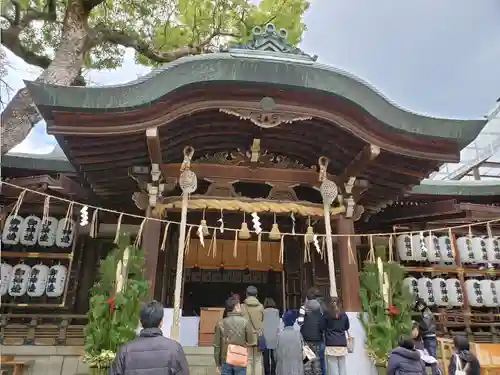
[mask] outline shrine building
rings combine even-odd
[[[449,185],[423,181],[444,163],[460,161],[460,150],[473,141],[485,125],[486,120],[459,120],[429,117],[404,110],[360,78],[326,65],[286,42],[286,31],[269,26],[254,28],[251,42],[216,53],[181,58],[129,83],[104,87],[65,87],[26,82],[30,94],[59,145],[47,156],[7,155],[2,162],[2,178],[15,185],[76,202],[170,222],[145,220],[99,211],[93,227],[79,225],[79,204],[68,210],[68,203],[27,192],[14,218],[12,213],[21,190],[6,185],[2,186],[2,296],[1,341],[6,352],[34,360],[33,368],[50,375],[73,375],[84,370],[78,356],[81,352],[90,288],[98,278],[98,264],[112,248],[117,229],[134,237],[139,234],[146,259],[144,274],[150,284],[150,297],[162,302],[172,315],[166,319],[190,357],[210,350],[215,314],[232,292],[243,296],[247,285],[256,285],[261,299],[272,297],[280,310],[300,307],[309,286],[318,286],[325,295],[339,295],[357,337],[364,333],[356,317],[361,310],[359,273],[370,245],[355,233],[396,233],[402,230],[422,232],[416,239],[428,245],[436,236],[436,248],[446,255],[447,244],[460,247],[467,230],[428,234],[428,230],[500,217],[497,204],[499,189],[451,181]],[[397,258],[408,266],[409,277],[426,279],[453,278],[465,292],[471,276],[489,280],[497,274],[497,267],[479,269],[480,258],[464,265],[458,258],[449,262],[422,255],[414,259],[405,259],[405,238],[397,239]],[[434,303],[441,333],[453,330],[489,331],[500,322],[492,314],[499,306],[473,305],[466,300],[449,308],[442,304]],[[348,362],[349,374],[366,375],[367,355]],[[34,270],[52,275],[44,289],[28,277]],[[184,181],[179,177],[186,169],[196,175],[195,189]],[[387,237],[378,237],[375,246],[387,246]],[[263,233],[255,233],[256,216]],[[47,358],[57,358],[59,365],[48,364]],[[51,217],[43,227],[44,212]],[[363,340],[358,340],[359,352],[363,352]],[[486,235],[486,227],[474,235]],[[324,236],[328,233],[354,236]],[[188,212],[182,215],[183,201]],[[15,279],[15,269],[23,274]],[[197,229],[202,228],[203,242]]]

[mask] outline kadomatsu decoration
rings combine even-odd
[[[403,283],[405,272],[404,268],[397,263],[388,263],[379,261],[379,265],[375,263],[366,263],[360,277],[360,292],[364,314],[359,315],[366,333],[366,347],[368,354],[378,368],[386,367],[389,355],[393,348],[397,346],[401,336],[410,334],[412,327],[411,313],[413,304],[413,298],[409,290]],[[378,271],[383,268],[383,275]]]
[[[106,370],[110,367],[120,346],[136,338],[136,331],[139,319],[140,303],[147,298],[149,290],[149,282],[144,280],[143,276],[144,258],[142,251],[136,247],[130,245],[130,238],[125,235],[120,237],[117,248],[111,251],[109,255],[100,263],[100,279],[96,282],[91,291],[90,306],[88,314],[88,323],[85,329],[85,354],[83,359],[95,373],[107,374]]]

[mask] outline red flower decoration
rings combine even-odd
[[[114,297],[112,297],[108,299],[107,302],[110,306],[110,311],[112,314],[115,310],[115,301]]]
[[[396,315],[400,315],[400,311],[395,306],[391,304],[389,307],[389,315],[391,316]]]

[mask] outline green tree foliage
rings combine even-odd
[[[128,246],[128,237],[123,236],[118,247],[111,252],[100,264],[100,279],[96,282],[91,291],[90,306],[88,313],[88,323],[85,329],[85,357],[87,362],[92,365],[103,352],[110,351],[115,354],[121,345],[135,339],[137,327],[138,329],[140,304],[148,296],[149,288],[149,282],[144,280],[142,273],[144,268],[144,257],[141,250],[133,246]],[[123,292],[115,295],[116,283],[116,271],[118,262],[123,259],[123,254],[126,248],[129,248],[128,275]],[[112,311],[111,305],[114,305],[114,311]]]
[[[82,0],[83,17],[87,17],[88,43],[84,61],[85,67],[99,69],[119,67],[122,62],[125,47],[129,47],[137,51],[137,61],[148,65],[169,62],[188,54],[208,52],[231,39],[243,40],[250,36],[252,27],[272,22],[279,28],[286,28],[289,32],[289,43],[298,44],[306,27],[301,18],[309,6],[308,0],[262,0],[259,4],[252,0]],[[59,45],[63,33],[67,32],[63,27],[69,4],[76,0],[61,1],[51,0],[7,0],[2,3],[2,44],[28,63],[45,69],[49,66]]]
[[[390,286],[389,291],[390,304],[394,306],[400,314],[388,316],[388,312],[385,308],[383,294],[380,288],[379,275],[377,264],[367,263],[364,267],[363,271],[360,276],[360,292],[364,314],[360,315],[360,319],[364,327],[366,334],[366,347],[369,355],[374,361],[376,365],[385,366],[387,362],[391,350],[397,346],[400,337],[404,335],[410,335],[412,327],[412,319],[411,314],[413,302],[413,298],[409,290],[402,284],[405,276],[405,271],[403,267],[397,263],[384,263],[384,270],[387,274]]]

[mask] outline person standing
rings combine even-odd
[[[436,323],[433,315],[431,311],[423,299],[419,298],[416,304],[416,309],[421,315],[419,326],[419,331],[422,337],[424,347],[431,357],[437,358],[437,346],[436,327]]]
[[[462,371],[467,375],[480,375],[480,364],[477,358],[470,350],[470,345],[466,337],[460,336],[455,336],[453,340],[454,345],[453,352],[454,352],[451,358],[448,370],[448,375],[455,375],[457,372],[457,370]]]
[[[347,375],[346,368],[346,361],[348,341],[350,325],[349,319],[346,313],[341,311],[339,298],[335,297],[332,297],[324,314],[325,342],[326,371],[327,375]]]
[[[276,364],[274,355],[274,351],[276,348],[277,338],[280,328],[280,319],[279,312],[273,299],[267,297],[264,301],[264,309],[263,332],[266,347],[263,354],[264,374],[267,375],[275,375]]]
[[[316,299],[307,299],[304,308],[305,314],[301,328],[301,333],[305,344],[310,350],[314,354],[314,358],[310,358],[304,365],[304,371],[305,375],[322,375],[322,362],[320,354],[321,347],[324,343],[323,335],[324,333],[324,323],[322,309],[322,304]]]
[[[413,339],[410,337],[404,337],[399,342],[399,346],[392,351],[389,357],[386,372],[387,375],[424,375],[427,373],[423,362],[421,359],[420,354],[415,348]]]
[[[276,363],[276,375],[304,375],[303,354],[303,340],[300,332],[294,329],[294,324],[298,315],[296,310],[288,310],[283,316],[284,329],[278,334],[276,348],[274,352]]]
[[[246,366],[232,363],[230,359],[228,361],[228,354],[234,349],[235,354],[238,354],[238,350],[244,353],[244,357],[248,360],[248,347],[254,344],[254,337],[252,328],[247,319],[242,314],[239,299],[233,296],[226,301],[226,308],[227,316],[219,321],[215,328],[215,332],[213,340],[214,354],[215,363],[221,375],[246,375],[247,370]]]
[[[247,372],[250,375],[262,375],[263,371],[262,353],[258,346],[258,344],[261,339],[263,331],[264,308],[257,298],[258,292],[257,288],[251,284],[246,290],[246,298],[243,303],[241,310],[242,309],[243,316],[247,318],[253,329],[253,334],[254,336],[252,342],[254,343],[249,349],[249,354]]]
[[[326,310],[323,299],[323,295],[317,287],[312,287],[307,290],[306,299],[304,303],[299,310],[299,315],[297,319],[297,323],[300,327],[304,322],[306,311],[306,305],[307,301],[313,300],[317,300],[319,303],[322,311]],[[319,355],[321,363],[322,371],[322,375],[326,375],[325,347],[323,340],[320,345],[319,351]]]
[[[121,347],[110,370],[109,375],[140,375],[144,374],[153,375],[175,374],[180,375],[189,375],[189,370],[187,360],[182,347],[177,341],[164,337],[161,328],[163,324],[163,317],[164,313],[163,306],[160,302],[152,301],[142,307],[140,313],[140,322],[143,328],[140,332],[139,337]]]

